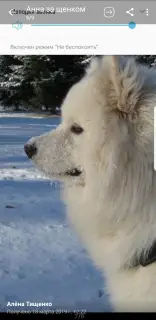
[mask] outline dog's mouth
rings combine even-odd
[[[79,167],[71,169],[66,170],[68,171],[62,172],[49,172],[42,167],[42,169],[40,166],[40,169],[44,174],[49,176],[50,177],[62,178],[69,177],[80,177],[82,174],[84,170],[83,167]]]
[[[76,177],[80,176],[82,174],[83,168],[75,168],[70,170],[69,170],[64,174],[68,176]]]
[[[68,171],[57,173],[57,176],[64,177],[68,177],[66,176],[71,177],[77,177],[81,176],[81,175],[83,172],[83,167],[79,167],[75,168],[66,170]]]

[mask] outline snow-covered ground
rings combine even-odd
[[[46,310],[58,308],[70,310],[81,309],[88,311],[106,311],[109,309],[107,296],[101,292],[103,285],[103,279],[100,273],[93,265],[84,249],[79,242],[78,238],[68,225],[65,213],[65,206],[60,199],[60,190],[63,186],[56,181],[49,181],[43,177],[24,153],[23,148],[24,143],[31,137],[55,128],[59,122],[59,118],[45,118],[37,117],[33,118],[27,115],[5,114],[1,113],[0,116],[0,311],[9,310],[25,310],[40,309],[37,307],[27,307],[27,301],[34,302],[48,302],[52,304],[52,307],[43,306],[42,310]],[[26,305],[15,307],[7,306],[8,302],[20,302]]]

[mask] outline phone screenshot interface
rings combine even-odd
[[[156,1],[126,1],[122,0],[106,1],[95,1],[89,0],[67,1],[14,1],[0,1],[0,244],[0,313],[26,313],[67,314],[72,313],[74,317],[84,318],[88,313],[125,312],[156,312],[156,306],[156,160],[155,125],[156,111],[156,49],[155,45],[156,31]]]

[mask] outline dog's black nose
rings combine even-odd
[[[35,144],[33,143],[31,144],[25,144],[24,147],[25,152],[29,158],[32,158],[37,152],[37,148]]]

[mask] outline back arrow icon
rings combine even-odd
[[[9,12],[10,15],[13,15],[12,11],[14,10],[12,8]]]

